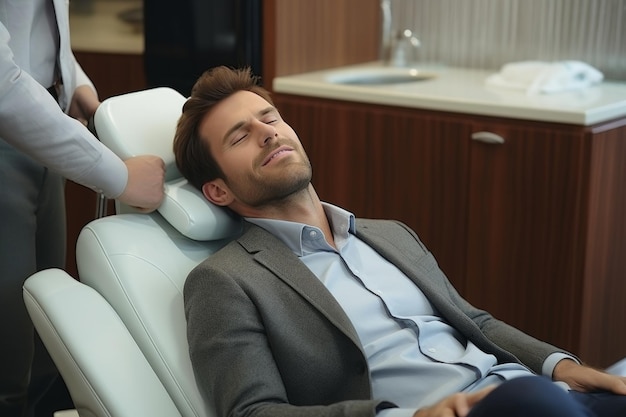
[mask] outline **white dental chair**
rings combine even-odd
[[[80,283],[59,269],[42,271],[29,278],[24,285],[24,299],[35,326],[61,373],[81,417],[213,417],[196,386],[188,353],[182,291],[187,274],[192,268],[241,232],[241,222],[205,200],[200,193],[181,180],[174,166],[171,143],[184,98],[173,90],[158,88],[111,98],[102,103],[96,115],[95,124],[100,139],[123,158],[148,153],[160,155],[168,166],[166,198],[158,212],[150,214],[126,213],[96,219],[82,230],[77,243],[77,259]],[[609,370],[626,376],[626,359]]]
[[[208,203],[199,192],[183,181],[175,168],[171,142],[185,98],[170,88],[157,88],[106,99],[95,114],[95,126],[100,140],[123,158],[141,154],[157,154],[165,160],[167,168],[166,198],[159,210],[153,214],[125,213],[96,219],[86,226],[79,235],[76,254],[80,283],[60,269],[42,271],[28,278],[24,286],[25,303],[35,325],[67,385],[80,417],[212,417],[196,386],[188,353],[182,294],[182,287],[189,271],[240,232],[242,223],[222,209]]]

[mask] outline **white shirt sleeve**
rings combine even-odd
[[[0,138],[33,158],[43,165],[78,183],[103,193],[110,198],[118,197],[125,189],[128,177],[127,169],[123,161],[101,143],[79,122],[66,115],[45,89],[15,63],[9,43],[10,35],[4,25],[0,22]],[[84,78],[78,81],[84,84],[87,77],[81,69]]]

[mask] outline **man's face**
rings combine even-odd
[[[291,127],[283,121],[277,110],[263,98],[253,92],[241,91],[232,95],[215,106],[205,117],[200,126],[200,137],[207,142],[216,161],[223,171],[225,178],[207,182],[202,190],[209,200],[219,205],[229,206],[235,211],[243,215],[249,215],[256,210],[281,201],[297,192],[307,188],[311,179],[311,165],[298,137]]]

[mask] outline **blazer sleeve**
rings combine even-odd
[[[415,232],[403,223],[392,221],[373,221],[365,223],[373,234],[369,242],[378,247],[383,256],[397,256],[393,261],[411,277],[449,322],[483,350],[496,355],[500,361],[519,361],[537,374],[541,374],[544,362],[552,353],[562,353],[574,357],[571,353],[539,340],[496,318],[486,311],[476,307],[463,298],[438,266],[434,256],[428,251]],[[418,260],[413,255],[418,253],[422,254]]]
[[[487,340],[499,348],[513,355],[520,362],[529,368],[538,375],[542,374],[545,361],[551,355],[557,353],[562,353],[575,359],[578,360],[573,354],[536,338],[496,318],[487,312],[477,308],[472,305],[459,295],[449,282],[450,288],[450,293],[457,306],[475,323]]]

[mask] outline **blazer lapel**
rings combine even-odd
[[[247,224],[248,229],[237,241],[252,255],[254,259],[304,298],[311,306],[319,311],[335,326],[350,338],[360,348],[360,343],[357,333],[349,319],[337,301],[320,281],[288,247],[270,233],[255,225]]]
[[[416,258],[418,254],[411,253],[409,256],[401,248],[403,245],[396,240],[391,241],[388,227],[379,228],[380,222],[371,223],[365,220],[357,220],[357,236],[369,245],[382,256],[397,267],[415,283],[425,294],[431,303],[438,307],[449,304],[449,300],[441,295],[441,291],[437,289],[429,275],[432,272],[430,267],[424,267],[423,263],[418,262]],[[425,256],[430,256],[430,254],[425,254]]]

